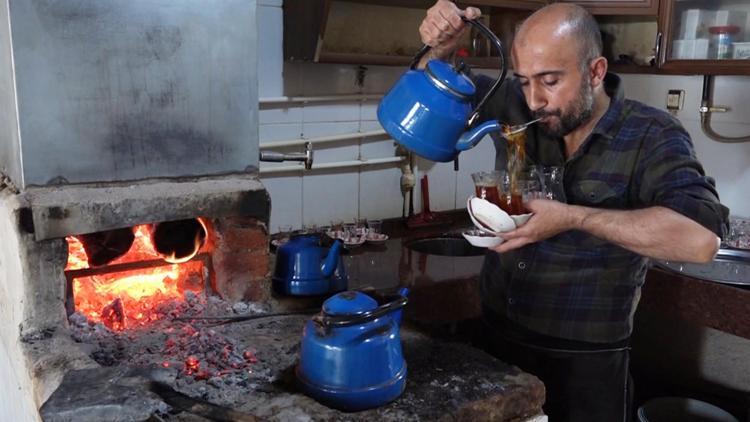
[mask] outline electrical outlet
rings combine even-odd
[[[673,111],[681,110],[683,107],[685,94],[685,90],[669,90],[668,92],[666,104],[668,110]]]

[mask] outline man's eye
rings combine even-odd
[[[556,79],[553,79],[549,80],[545,80],[543,81],[545,85],[549,86],[553,86],[557,84],[558,82],[558,80]]]
[[[521,81],[520,84],[522,86],[527,86],[529,85],[529,81],[527,80],[523,81]]]

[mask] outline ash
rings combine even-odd
[[[177,374],[171,387],[189,396],[231,408],[239,408],[252,395],[260,393],[279,393],[289,390],[284,374],[290,371],[278,369],[291,368],[296,361],[301,333],[300,329],[308,315],[277,316],[253,321],[219,324],[215,321],[175,321],[174,317],[201,317],[263,314],[269,312],[269,306],[253,303],[229,303],[217,297],[186,291],[183,301],[164,302],[155,309],[158,318],[146,326],[117,331],[111,330],[102,323],[92,323],[81,313],[74,313],[69,318],[73,338],[84,345],[90,356],[101,365],[109,367],[123,365],[138,367],[159,367],[168,368]],[[298,335],[289,334],[297,331]]]
[[[186,396],[269,421],[311,420],[318,421],[383,421],[388,422],[471,419],[492,414],[492,420],[520,420],[539,413],[544,399],[544,388],[539,380],[466,345],[437,341],[404,326],[400,332],[409,373],[405,391],[398,399],[380,407],[359,412],[348,413],[329,408],[302,394],[296,387],[293,369],[298,357],[302,329],[309,315],[273,315],[265,318],[219,325],[201,320],[175,321],[175,317],[197,317],[264,314],[269,310],[265,306],[249,303],[230,304],[216,297],[206,297],[187,292],[183,301],[165,303],[157,310],[161,318],[146,327],[114,332],[102,324],[92,324],[83,315],[73,314],[69,319],[74,338],[86,347],[93,358],[105,367],[166,368],[169,374],[159,376],[163,383]],[[155,406],[152,420],[175,422],[204,422],[208,420],[237,420],[212,414],[193,413],[193,408],[175,408]],[[62,404],[71,402],[63,398]]]

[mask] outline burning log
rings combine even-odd
[[[194,257],[206,241],[206,228],[200,219],[195,218],[159,223],[151,227],[151,238],[154,249],[164,260],[170,263],[180,263],[185,262]]]
[[[132,228],[118,229],[76,236],[82,244],[88,258],[88,262],[91,267],[103,266],[127,253],[131,247],[135,238]]]
[[[109,329],[120,329],[124,328],[125,322],[125,312],[121,298],[117,298],[103,308],[101,313],[102,317],[102,321]]]

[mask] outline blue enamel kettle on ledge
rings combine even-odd
[[[337,239],[330,248],[321,246],[320,236],[313,234],[293,235],[288,242],[277,249],[274,274],[272,278],[272,287],[275,292],[283,295],[302,296],[311,296],[328,294],[346,289],[347,279],[341,256],[341,250],[343,243]]]
[[[404,74],[382,99],[378,107],[377,114],[379,122],[390,136],[407,149],[427,159],[443,162],[452,161],[460,152],[474,147],[487,133],[501,129],[499,122],[492,120],[472,128],[484,103],[490,98],[505,79],[507,71],[501,43],[497,36],[479,21],[463,19],[473,25],[493,42],[499,52],[500,66],[501,73],[485,97],[480,100],[474,109],[476,88],[470,78],[460,70],[441,60],[430,60],[423,71],[415,67],[431,47],[424,45],[415,56],[408,71]]]
[[[324,302],[321,313],[308,320],[303,331],[299,361],[295,369],[297,380],[305,394],[330,407],[346,411],[357,411],[377,407],[396,399],[405,389],[407,367],[403,356],[400,335],[401,312],[407,301],[408,289],[402,288],[384,304],[379,306],[376,300],[364,293],[357,291],[348,291],[336,294]]]

